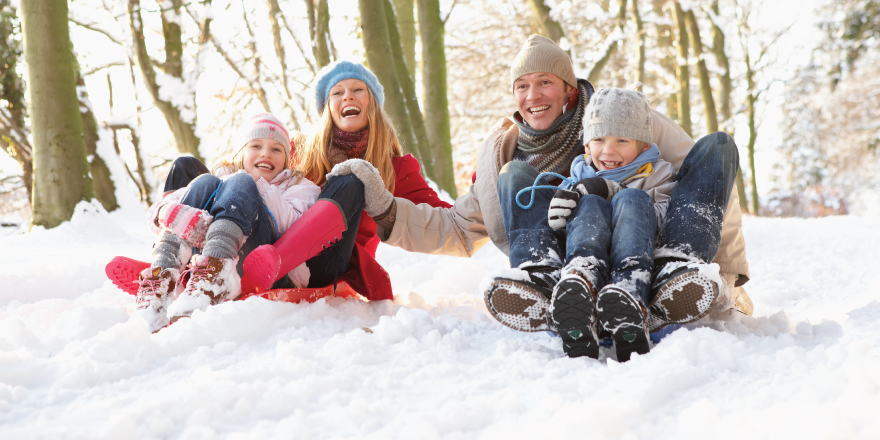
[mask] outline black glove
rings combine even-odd
[[[567,221],[576,206],[581,194],[575,191],[559,189],[550,201],[548,213],[548,222],[550,227],[556,230],[565,228]]]
[[[596,195],[604,198],[610,202],[616,194],[618,192],[624,187],[616,181],[604,179],[599,177],[592,177],[590,178],[586,178],[574,184],[573,189],[583,196],[590,194]]]

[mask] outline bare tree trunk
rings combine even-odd
[[[439,188],[446,191],[452,198],[457,198],[452,153],[450,119],[448,107],[445,44],[445,28],[440,16],[440,7],[439,0],[418,0],[419,26],[422,49],[423,68],[422,72],[426,130],[431,149],[432,159],[431,168],[424,171],[437,183]]]
[[[329,30],[329,8],[327,0],[319,0],[316,6],[313,0],[305,0],[307,8],[311,44],[313,55],[316,61],[318,70],[330,63],[330,50],[331,44]]]
[[[636,33],[638,51],[636,65],[635,81],[644,83],[645,79],[646,48],[645,43],[646,35],[640,13],[638,4],[639,0],[632,0],[632,8],[631,6],[634,21],[636,25],[637,35]]]
[[[248,18],[247,11],[244,7],[243,10],[243,19],[250,38],[247,48],[251,51],[252,55],[250,64],[253,66],[255,76],[253,81],[248,81],[252,83],[253,89],[265,111],[270,113],[272,112],[264,89],[261,80],[262,75],[261,70],[261,58],[256,46],[256,41],[257,39]],[[226,61],[229,61],[228,56]]]
[[[416,157],[424,157],[429,158],[428,163],[429,167],[435,166],[434,157],[431,153],[432,149],[428,140],[425,124],[418,101],[414,79],[409,74],[409,70],[406,64],[402,41],[397,26],[397,21],[391,0],[384,0],[384,5],[390,45],[397,74],[405,100],[407,111],[415,142],[411,149]]]
[[[550,8],[544,2],[544,0],[527,0],[531,8],[533,23],[536,29],[539,34],[548,38],[559,44],[565,36],[561,24],[550,16]]]
[[[714,133],[718,131],[718,122],[715,104],[713,96],[710,82],[708,69],[705,61],[702,57],[703,51],[703,47],[698,24],[692,9],[685,14],[685,18],[693,48],[694,56],[698,59],[697,67],[700,84],[701,95],[704,106],[704,112],[706,120],[707,133]]]
[[[605,55],[595,64],[588,75],[588,81],[592,84],[597,84],[601,75],[601,73],[604,67],[611,58],[618,50],[619,41],[613,41],[607,46]],[[619,32],[622,37],[626,20],[626,10],[627,0],[619,0],[619,10],[617,20],[617,29],[611,33]]]
[[[397,24],[400,34],[405,61],[411,78],[416,79],[416,61],[415,50],[417,37],[416,28],[416,19],[414,10],[416,5],[415,0],[393,0],[397,20]]]
[[[657,42],[657,46],[662,56],[659,62],[660,66],[670,73],[671,76],[676,77],[678,73],[675,64],[672,46],[673,46],[673,28],[669,25],[656,23],[658,37]],[[678,119],[678,101],[677,94],[673,93],[667,99],[668,116],[674,120]],[[654,11],[657,16],[661,17],[665,16],[664,7],[669,0],[652,0],[652,6]]]
[[[719,75],[720,88],[718,94],[718,108],[721,123],[726,123],[731,117],[730,97],[732,92],[732,82],[729,67],[729,62],[725,48],[725,36],[722,30],[713,20],[712,30],[713,46],[713,52],[715,56],[717,66],[725,72]],[[717,0],[712,3],[712,10],[717,18],[720,10]]]
[[[748,91],[747,100],[747,106],[749,134],[748,153],[750,171],[751,213],[756,216],[759,216],[759,203],[756,179],[755,148],[757,134],[756,123],[756,104],[758,97],[755,88],[754,73],[752,65],[750,61],[750,55],[747,49],[744,50],[746,69],[746,75]]]
[[[32,200],[33,178],[33,151],[28,139],[28,132],[25,123],[26,113],[24,95],[24,84],[17,71],[18,61],[22,54],[22,50],[16,29],[16,12],[9,0],[0,0],[0,100],[5,101],[5,105],[0,110],[0,136],[7,147],[5,151],[18,162],[22,169],[22,179],[28,196],[28,200]]]
[[[287,99],[292,99],[287,73],[287,67],[285,51],[281,36],[281,28],[280,21],[282,13],[277,0],[268,0],[269,12],[269,17],[276,55],[278,59],[281,69],[281,75],[282,83]]]
[[[359,10],[361,18],[362,38],[367,62],[370,68],[374,72],[385,91],[385,108],[392,120],[398,132],[398,136],[404,149],[418,155],[418,143],[414,134],[402,85],[398,75],[397,61],[392,51],[389,26],[386,20],[385,5],[386,0],[359,0]]]
[[[95,197],[108,213],[119,208],[115,193],[115,185],[105,159],[97,152],[97,145],[99,138],[97,121],[91,107],[84,80],[80,72],[78,63],[76,63],[76,84],[78,93],[79,111],[82,121],[84,143],[93,183]],[[72,55],[74,60],[76,62],[75,55]]]
[[[673,0],[673,4],[674,12],[673,16],[678,38],[678,79],[679,83],[678,104],[678,109],[679,123],[682,129],[690,136],[692,136],[692,130],[690,114],[689,76],[688,55],[689,45],[687,32],[685,24],[685,15],[678,0]]]
[[[133,45],[132,49],[135,55],[146,87],[155,105],[162,113],[174,138],[178,151],[182,153],[190,154],[199,159],[203,160],[199,152],[200,139],[195,135],[195,116],[193,111],[192,120],[184,120],[179,109],[173,103],[160,99],[160,86],[146,47],[142,24],[140,0],[128,0],[128,12],[133,40]],[[164,66],[166,74],[172,75],[179,70],[181,75],[176,77],[182,80],[182,64],[179,60],[182,50],[182,43],[166,40],[166,62]],[[163,34],[172,36],[178,35],[174,30],[174,26],[169,25],[167,33],[163,22]]]
[[[94,195],[85,152],[82,124],[76,90],[75,70],[68,25],[68,6],[65,0],[29,0],[22,3],[22,24],[28,75],[29,100],[34,142],[33,224],[52,228],[71,218],[77,202],[91,200]]]

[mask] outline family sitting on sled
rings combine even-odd
[[[698,321],[711,313],[751,312],[751,303],[741,286],[749,279],[735,179],[739,155],[732,138],[724,133],[709,134],[695,143],[675,122],[652,110],[644,94],[628,89],[594,89],[588,81],[576,78],[568,55],[549,39],[533,34],[513,61],[509,82],[518,111],[491,128],[479,152],[472,187],[452,205],[442,201],[421,175],[419,163],[411,154],[403,155],[392,122],[382,109],[385,94],[376,76],[362,65],[344,61],[331,64],[319,73],[314,90],[320,123],[311,137],[292,133],[272,114],[255,115],[242,126],[231,156],[210,169],[188,156],[176,160],[166,181],[164,198],[149,209],[148,222],[158,235],[148,264],[117,256],[107,267],[108,276],[119,286],[137,295],[136,315],[146,320],[152,332],[208,306],[256,294],[273,299],[312,299],[331,292],[371,300],[393,299],[389,277],[374,257],[379,241],[411,251],[469,257],[490,240],[510,257],[511,269],[493,278],[484,294],[487,310],[502,324],[521,331],[552,331],[560,335],[566,355],[599,358],[599,344],[609,337],[620,362],[651,349],[651,334],[672,326]]]

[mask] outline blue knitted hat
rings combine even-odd
[[[383,88],[374,74],[360,63],[354,63],[347,61],[337,61],[322,68],[316,78],[314,87],[316,108],[318,115],[322,114],[325,105],[330,93],[330,89],[339,82],[346,79],[357,79],[364,82],[370,90],[376,99],[380,108],[382,108],[384,103],[384,97]]]

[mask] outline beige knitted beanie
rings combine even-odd
[[[510,78],[511,88],[515,81],[524,75],[537,72],[548,72],[560,78],[570,86],[577,87],[577,79],[574,73],[571,60],[566,52],[550,39],[536,34],[529,37],[512,64],[510,72]]]
[[[645,96],[640,92],[625,89],[613,88],[603,88],[593,94],[585,110],[583,122],[585,143],[595,138],[609,136],[619,137],[637,140],[650,144],[652,140],[652,120],[651,109]]]

